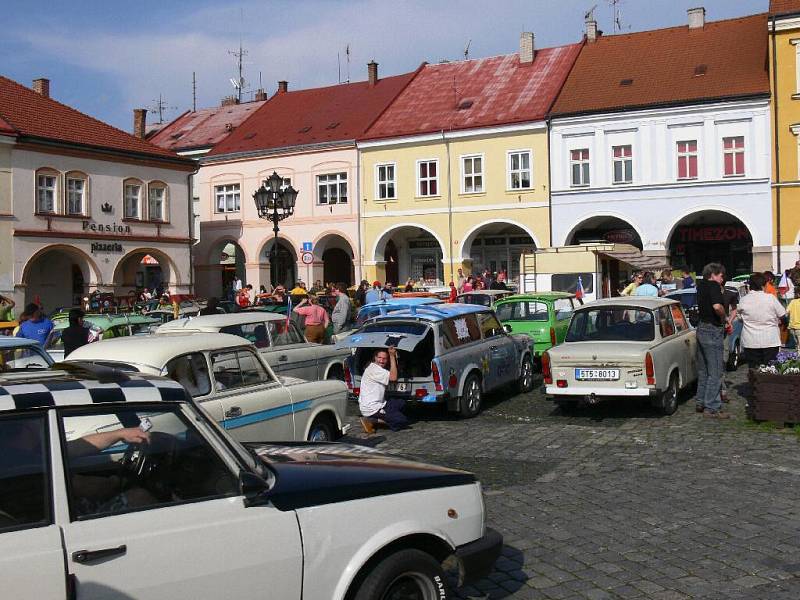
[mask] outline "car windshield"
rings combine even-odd
[[[25,347],[7,348],[0,349],[0,372],[4,373],[46,369],[52,364],[52,360],[40,350],[36,347],[30,346]]]
[[[654,339],[654,319],[650,310],[640,308],[623,306],[606,306],[577,311],[572,318],[566,337],[566,342],[601,341],[650,341]]]

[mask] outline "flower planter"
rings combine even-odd
[[[800,423],[800,375],[776,374],[750,370],[749,377],[752,388],[752,393],[747,404],[747,415],[750,419],[774,421],[781,423]]]

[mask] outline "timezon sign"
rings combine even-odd
[[[110,224],[96,223],[85,219],[82,223],[83,231],[102,233],[113,233],[121,235],[127,235],[131,234],[131,227],[127,225],[120,225],[115,222]],[[124,251],[122,245],[118,242],[112,240],[107,242],[92,242],[90,250],[92,254],[101,253],[121,253]]]

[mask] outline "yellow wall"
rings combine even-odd
[[[514,133],[477,135],[473,137],[361,148],[361,195],[363,252],[366,278],[384,280],[385,273],[382,266],[369,263],[383,260],[381,249],[375,252],[376,244],[387,230],[402,224],[428,228],[442,243],[445,282],[453,279],[453,271],[462,266],[467,274],[470,270],[470,261],[462,262],[462,249],[470,230],[487,223],[506,221],[520,226],[542,246],[549,246],[549,214],[548,161],[546,128]],[[532,188],[525,190],[509,190],[507,172],[508,150],[532,150]],[[483,154],[484,192],[467,194],[461,192],[461,156],[469,154]],[[439,195],[432,198],[417,197],[417,160],[439,159]],[[396,163],[397,200],[376,200],[376,164]],[[449,161],[450,185],[448,190],[448,153]],[[469,248],[464,253],[469,256]]]
[[[797,80],[797,49],[790,40],[800,38],[800,28],[791,30],[778,31],[775,38],[777,65],[777,91],[774,86],[771,71],[772,102],[773,112],[777,107],[778,117],[777,132],[779,147],[779,179],[776,175],[776,164],[777,158],[773,151],[773,182],[800,184],[800,164],[798,154],[798,137],[791,132],[791,125],[800,126],[800,87]],[[783,269],[789,268],[797,258],[796,248],[800,232],[800,186],[781,186],[780,196],[781,228],[780,245],[784,248],[782,264]],[[778,244],[777,213],[777,192],[773,187],[774,243]],[[770,40],[770,69],[772,72],[772,40]],[[773,113],[772,127],[773,131],[773,144],[776,135],[774,117]],[[796,249],[787,252],[787,245]]]
[[[13,219],[12,192],[11,147],[7,145],[0,145],[0,294],[11,296],[14,290],[13,281],[13,258],[12,245]]]

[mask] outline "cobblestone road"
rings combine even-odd
[[[350,440],[420,459],[475,472],[483,483],[489,524],[506,538],[503,554],[490,577],[456,592],[460,598],[569,599],[643,598],[800,599],[800,459],[797,433],[748,424],[744,418],[745,368],[727,378],[732,399],[729,411],[736,416],[728,422],[707,420],[695,413],[693,401],[684,402],[673,417],[661,417],[645,405],[607,404],[564,415],[539,394],[488,398],[483,413],[473,420],[457,420],[435,410],[416,410],[412,429],[395,433],[383,429],[367,440],[354,416]]]

